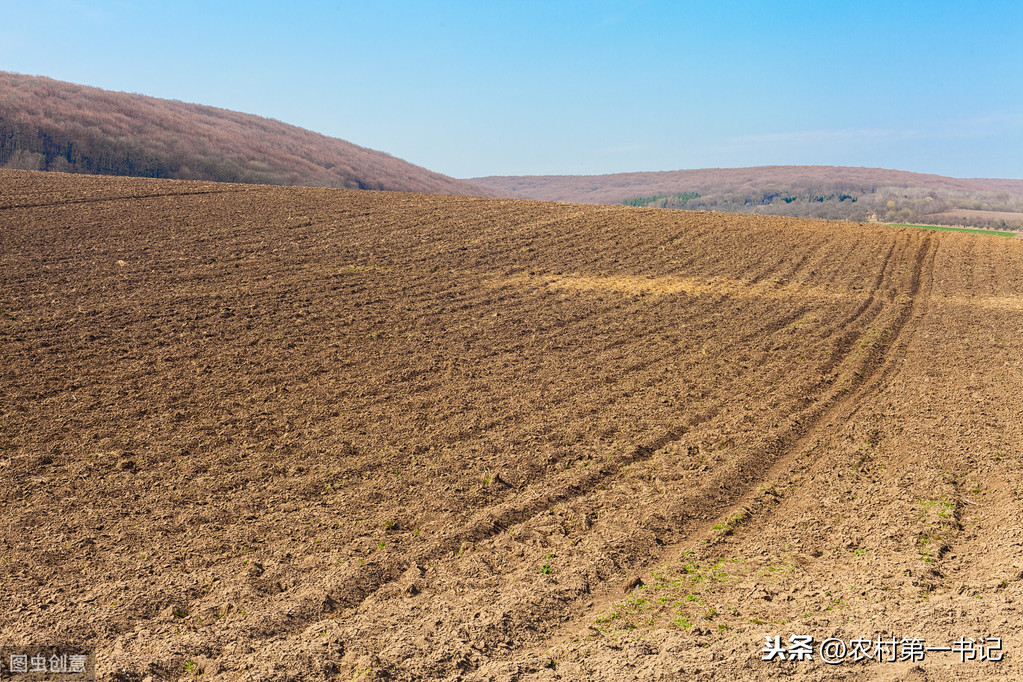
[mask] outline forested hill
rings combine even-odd
[[[213,107],[105,90],[45,78],[0,72],[0,167],[80,173],[289,185],[301,185],[487,196],[493,192],[473,184],[429,171],[387,154],[270,119]]]
[[[864,221],[868,220],[1023,229],[1023,180],[974,178],[968,179],[877,168],[826,166],[766,166],[762,167],[627,173],[590,176],[509,176],[476,178],[472,180],[503,196],[583,203],[625,204],[642,206]]]

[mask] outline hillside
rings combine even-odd
[[[586,176],[497,176],[472,179],[502,196],[558,201],[646,206],[861,221],[878,220],[889,222],[923,221],[938,224],[1023,229],[1023,180],[999,179],[964,179],[875,168],[816,166],[767,166],[747,168],[690,170]]]
[[[105,90],[43,78],[0,72],[0,167],[95,174],[287,185],[298,185],[476,195],[490,194],[487,189],[420,168],[387,154],[262,117],[195,104]]]
[[[1023,556],[1023,240],[774,217],[460,197],[0,171],[0,587],[4,652],[40,642],[73,643],[97,654],[100,680],[189,679],[591,680],[596,679],[1021,679]],[[891,638],[933,647],[919,659],[853,654],[854,640]],[[765,637],[814,636],[814,660],[764,661]],[[833,667],[820,660],[819,644],[832,636],[849,648]],[[976,644],[974,660],[949,650],[963,636]]]

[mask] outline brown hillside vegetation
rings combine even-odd
[[[129,176],[408,191],[470,195],[490,195],[487,189],[423,169],[386,154],[263,117],[200,105],[106,90],[43,78],[0,72],[0,167]]]
[[[502,196],[576,202],[618,204],[652,207],[859,221],[905,222],[1023,230],[1023,180],[963,179],[874,168],[818,166],[771,166],[747,168],[691,170],[587,176],[488,177],[474,180]]]
[[[817,187],[834,190],[850,188],[887,187],[927,188],[941,190],[1009,192],[1023,195],[1023,180],[995,179],[965,179],[877,168],[830,166],[763,166],[744,168],[726,168],[624,173],[602,175],[526,176],[497,176],[474,178],[473,182],[512,196],[553,201],[616,204],[635,197],[672,194],[693,190],[708,194],[729,191],[756,190],[766,186]]]
[[[97,651],[100,679],[415,680],[766,679],[1017,679],[1023,676],[1023,450],[1023,241],[783,218],[427,195],[113,178],[0,171],[0,585],[0,638],[5,648],[63,642]],[[763,661],[766,636],[788,648],[791,635],[814,636],[813,660]],[[832,636],[849,648],[837,666],[822,662],[817,645]]]

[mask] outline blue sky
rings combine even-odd
[[[0,0],[0,68],[106,88],[207,104],[267,116],[374,148],[448,175],[573,174],[784,164],[875,166],[964,177],[1023,177],[1023,2],[806,2],[594,0],[590,2],[298,2],[297,8],[269,2]]]

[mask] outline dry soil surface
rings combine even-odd
[[[456,679],[460,680],[711,679],[978,679],[1023,677],[1023,503],[1023,242],[990,237],[776,218],[441,196],[0,172],[0,648],[62,642],[95,650],[100,680]],[[798,659],[800,636],[813,637],[812,660]]]

